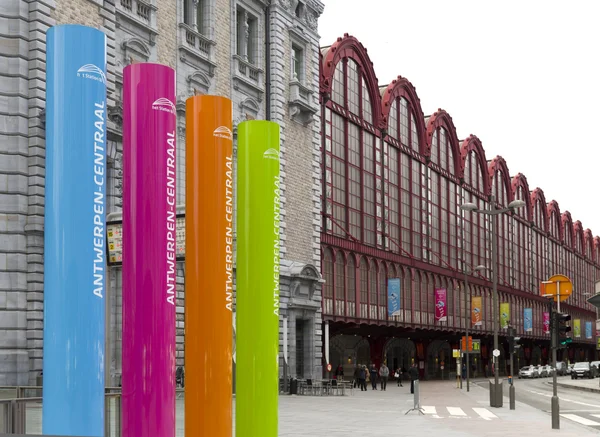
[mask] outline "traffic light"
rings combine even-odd
[[[521,343],[520,345],[521,337],[514,337],[514,349],[516,350],[521,348]]]
[[[567,322],[571,320],[571,316],[567,314],[555,312],[553,313],[552,328],[552,346],[558,349],[565,348],[573,340],[567,335],[571,331],[571,327],[566,325]]]
[[[510,354],[514,354],[515,346],[515,335],[516,331],[514,328],[510,327],[508,329],[507,336],[509,347],[509,352]]]

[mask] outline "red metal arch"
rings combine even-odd
[[[335,69],[339,61],[345,58],[353,59],[359,66],[366,81],[366,85],[370,94],[372,106],[374,113],[374,126],[381,126],[381,105],[378,82],[371,60],[367,53],[367,49],[354,37],[346,33],[343,38],[338,38],[335,43],[331,45],[323,56],[322,63],[320,87],[320,92],[331,95]]]
[[[540,188],[536,188],[531,194],[532,215],[533,217],[535,207],[538,201],[540,203],[540,207],[542,212],[543,222],[543,230],[547,232],[548,231],[549,221],[547,207],[545,207],[547,204],[543,190]]]
[[[492,194],[491,189],[494,177],[497,171],[502,171],[502,181],[505,187],[507,194],[507,204],[513,200],[512,194],[511,187],[510,177],[507,165],[504,159],[500,156],[497,156],[491,160],[488,167],[489,184],[490,188],[488,194]]]
[[[562,241],[566,244],[566,236],[565,232],[570,232],[571,240],[571,244],[570,248],[573,249],[575,248],[574,230],[573,223],[571,215],[569,211],[566,211],[562,214],[561,219],[563,231],[563,236]]]
[[[381,97],[382,101],[381,111],[382,125],[383,130],[388,128],[388,117],[393,103],[396,99],[405,98],[409,103],[411,109],[414,115],[418,136],[419,134],[420,153],[424,155],[426,141],[425,140],[425,128],[424,117],[419,98],[413,85],[408,79],[398,76],[398,78],[392,81],[384,90]]]
[[[600,256],[598,256],[598,251],[600,251],[600,237],[596,236],[595,238],[594,236],[593,253],[594,254],[593,256],[596,262],[596,263],[600,263]]]
[[[589,228],[584,231],[584,255],[588,256],[587,255],[587,248],[589,247],[591,255],[591,259],[595,261],[594,244],[592,231]]]
[[[526,216],[528,221],[531,222],[533,221],[533,214],[532,201],[530,196],[528,195],[530,192],[528,184],[527,179],[522,173],[519,173],[512,178],[511,188],[512,194],[512,198],[516,199],[517,192],[519,187],[523,188],[524,195],[524,199],[523,199],[526,203]]]
[[[458,175],[460,172],[461,165],[459,141],[456,133],[456,129],[453,123],[451,116],[444,110],[438,108],[438,110],[428,118],[426,132],[426,145],[425,156],[429,157],[431,154],[431,147],[433,135],[438,127],[444,127],[449,135],[451,146],[453,151],[454,167],[454,175]]]
[[[457,175],[460,179],[464,179],[464,173],[466,166],[466,161],[471,151],[474,151],[477,157],[479,164],[479,168],[482,176],[484,187],[484,192],[489,194],[490,186],[486,171],[487,167],[487,162],[484,149],[483,148],[480,140],[475,135],[471,135],[464,140],[463,140],[460,151],[461,157],[461,162],[459,174]]]
[[[550,230],[550,225],[552,214],[554,211],[557,217],[559,232],[559,240],[563,242],[563,222],[562,224],[560,209],[558,203],[554,200],[547,204],[548,230]]]

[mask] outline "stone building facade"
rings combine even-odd
[[[281,125],[281,327],[287,317],[289,353],[288,369],[291,376],[318,377],[322,371],[322,336],[320,254],[320,128],[318,111],[319,67],[317,21],[324,7],[320,0],[2,0],[0,4],[0,385],[32,385],[42,369],[43,350],[45,115],[46,32],[50,26],[73,23],[93,26],[105,32],[108,40],[108,203],[109,219],[118,222],[122,205],[122,99],[123,67],[135,62],[159,62],[177,70],[178,164],[178,205],[185,211],[185,100],[192,95],[213,94],[229,97],[233,101],[234,127],[241,121],[252,119],[271,119]],[[117,263],[109,266],[107,282],[107,385],[118,385],[121,369],[121,268]],[[177,336],[177,365],[185,366],[184,337],[184,261],[178,264]]]

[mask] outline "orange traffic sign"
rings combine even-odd
[[[565,300],[571,295],[573,289],[573,285],[571,281],[567,276],[563,275],[554,275],[546,281],[542,282],[541,287],[541,295],[553,295],[554,301],[557,301],[557,296],[561,302]]]

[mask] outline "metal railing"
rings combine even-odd
[[[42,434],[42,387],[32,386],[0,387],[0,434]],[[121,437],[122,433],[121,412],[121,387],[106,387],[105,392],[105,437]],[[181,398],[184,392],[182,388],[176,388],[176,397]]]

